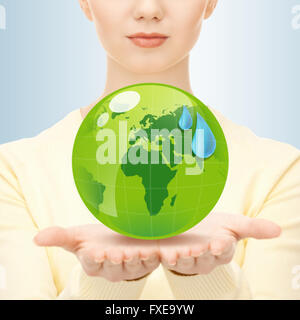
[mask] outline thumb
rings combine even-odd
[[[59,227],[49,227],[39,232],[33,239],[35,243],[39,246],[55,246],[62,247],[67,250],[71,251],[75,251],[76,248],[78,244],[78,242],[74,236],[72,229],[67,229]]]
[[[246,216],[237,216],[232,220],[230,229],[237,235],[239,239],[247,238],[251,237],[257,239],[269,239],[278,237],[281,233],[281,229],[278,225],[271,221],[265,219],[245,217]]]

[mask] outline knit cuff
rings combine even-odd
[[[130,300],[140,299],[139,298],[144,287],[147,279],[147,277],[140,278],[139,280],[131,281],[126,281],[112,282],[101,277],[92,277],[87,275],[82,268],[80,264],[77,264],[73,269],[70,276],[69,281],[66,287],[60,294],[57,299],[60,300]]]
[[[229,299],[234,299],[239,288],[240,268],[233,260],[230,264],[222,265],[218,266],[209,273],[210,274],[185,276],[175,274],[166,268],[164,270],[167,279],[176,299],[187,300],[185,299],[197,300]]]

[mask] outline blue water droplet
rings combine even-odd
[[[179,126],[182,130],[186,130],[191,128],[192,126],[193,120],[186,106],[183,106],[183,111],[181,117],[179,121]]]
[[[201,114],[197,113],[197,118],[196,131],[193,138],[192,145],[192,149],[195,155],[199,157],[200,158],[207,158],[211,156],[215,151],[216,147],[216,140],[210,128],[206,122],[200,115]]]

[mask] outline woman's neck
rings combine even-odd
[[[107,57],[107,75],[105,87],[104,91],[100,97],[94,102],[90,105],[80,109],[83,119],[91,109],[103,98],[109,94],[123,87],[140,83],[152,82],[153,83],[161,83],[171,85],[179,88],[193,94],[190,83],[189,64],[189,55],[182,60],[173,66],[161,72],[146,74],[133,73],[122,66],[108,56]]]

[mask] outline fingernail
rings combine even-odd
[[[143,261],[147,261],[151,258],[147,257],[141,257],[141,260]]]
[[[111,260],[112,264],[117,265],[121,263],[121,261],[112,260],[112,262]]]
[[[201,252],[197,254],[192,254],[192,257],[196,258],[200,257],[204,255],[204,252]]]
[[[190,256],[183,256],[185,257],[181,257],[181,259],[185,260],[189,260],[194,257]]]
[[[104,262],[101,260],[95,260],[95,263],[100,264]]]
[[[94,263],[101,263],[105,260],[102,258],[97,259],[93,260],[96,262]]]

